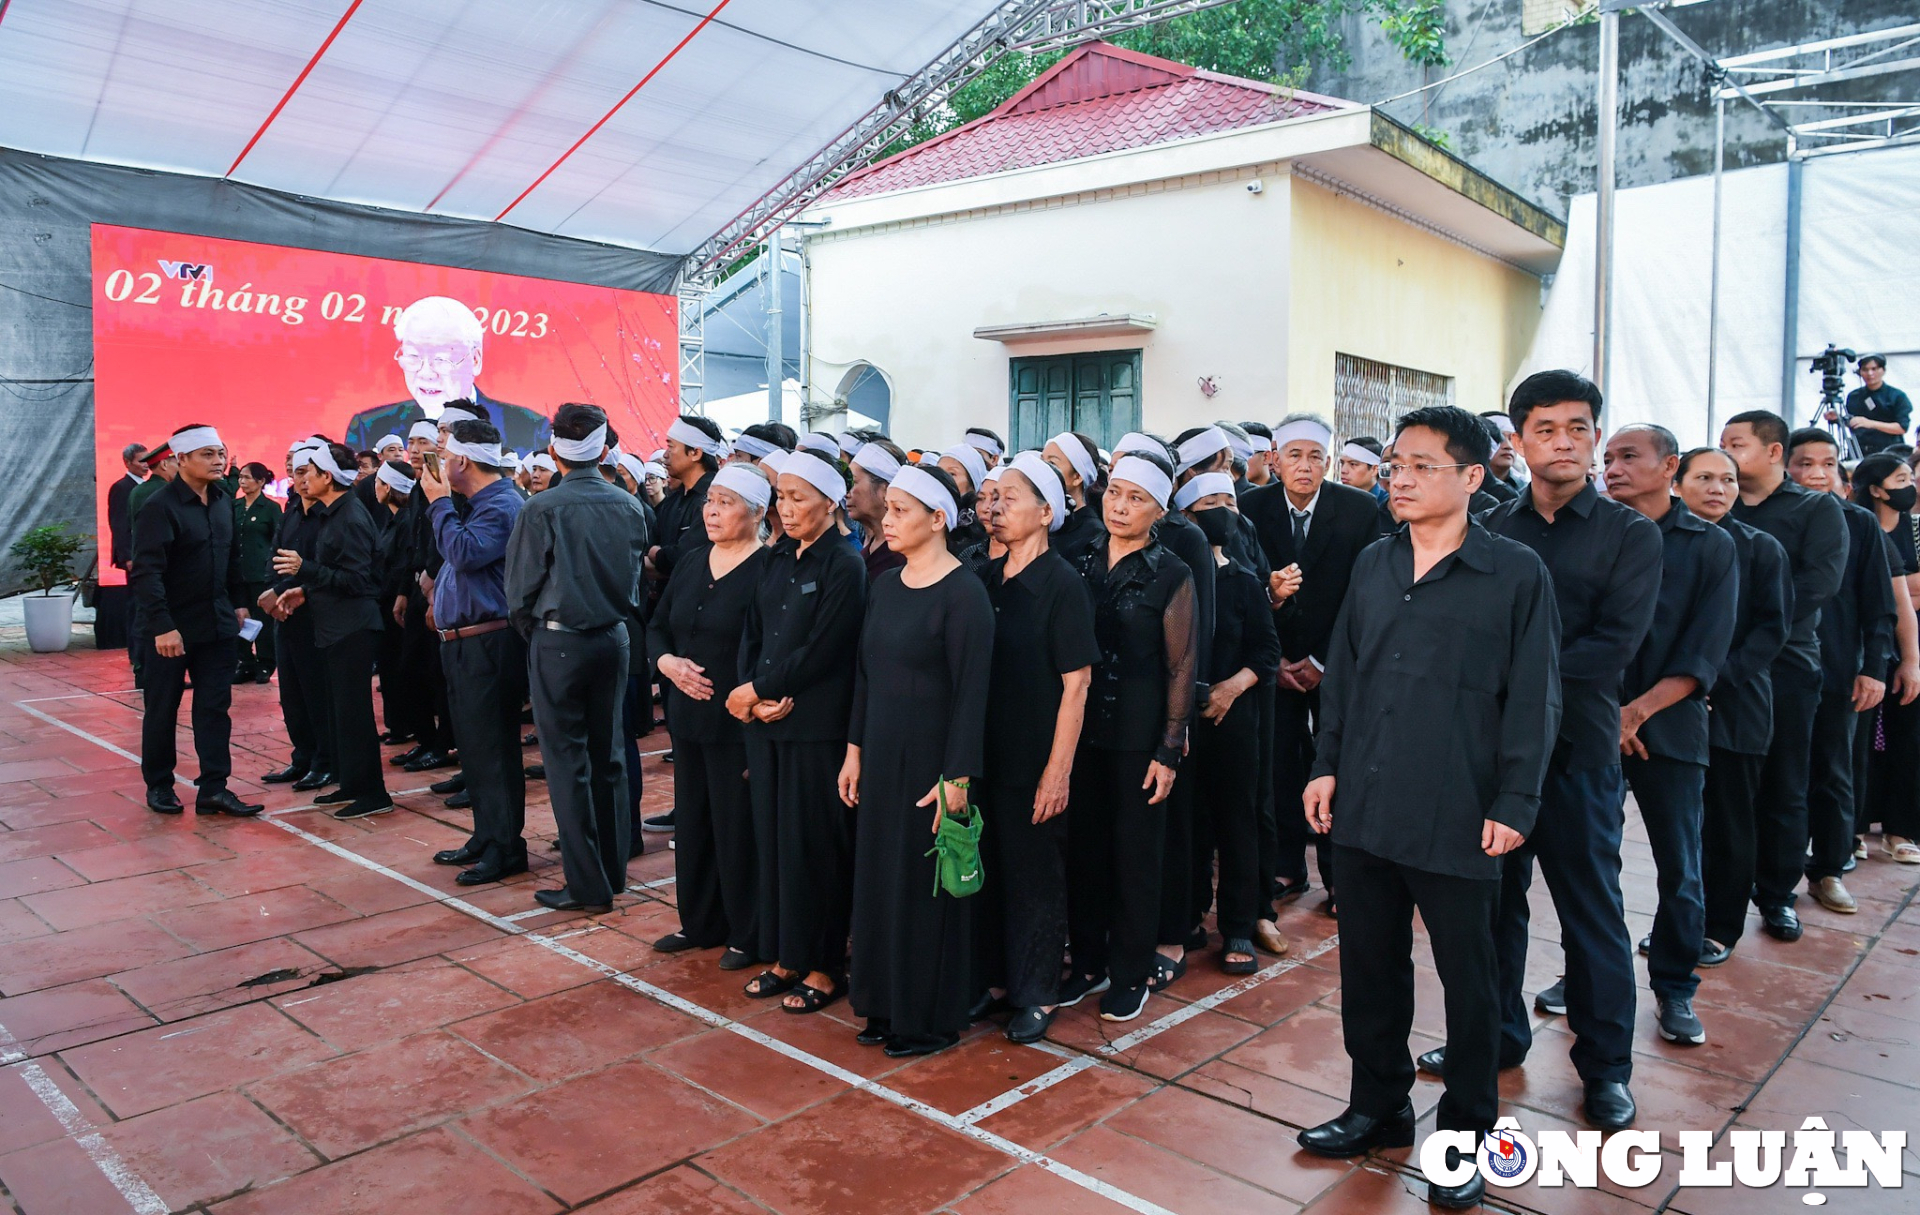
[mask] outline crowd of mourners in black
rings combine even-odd
[[[1833,435],[1757,411],[1730,418],[1715,447],[1686,451],[1659,425],[1626,425],[1601,444],[1601,392],[1575,372],[1531,375],[1500,412],[1424,407],[1399,417],[1392,437],[1343,440],[1315,415],[1122,437],[1111,451],[1072,431],[1015,455],[985,428],[944,450],[905,450],[881,433],[803,434],[766,422],[729,438],[708,418],[681,416],[650,460],[626,453],[601,409],[569,403],[554,413],[550,448],[523,458],[462,402],[361,454],[316,435],[287,453],[285,509],[263,464],[234,466],[213,427],[189,424],[151,453],[131,449],[116,501],[114,561],[129,569],[148,806],[176,815],[174,726],[190,685],[197,814],[259,814],[227,787],[230,684],[275,673],[292,755],[264,781],[289,784],[345,820],[390,812],[386,770],[459,770],[432,787],[474,817],[469,841],[435,856],[473,886],[527,872],[526,781],[547,781],[564,882],[533,897],[551,910],[609,910],[648,831],[672,829],[680,925],[656,950],[703,950],[796,1016],[850,999],[862,1043],[896,1057],[938,1053],[988,1017],[1021,1044],[1042,1040],[1060,1010],[1093,999],[1106,1021],[1132,1021],[1198,961],[1248,977],[1289,952],[1276,909],[1319,884],[1338,927],[1350,1108],[1298,1137],[1306,1150],[1340,1157],[1413,1142],[1415,1067],[1444,1078],[1438,1129],[1487,1133],[1498,1115],[1498,1072],[1527,1058],[1528,893],[1537,861],[1560,921],[1566,971],[1533,1005],[1566,1018],[1590,1124],[1629,1126],[1637,978],[1619,880],[1629,789],[1658,864],[1659,913],[1639,946],[1667,1041],[1707,1041],[1692,1001],[1702,972],[1728,960],[1756,907],[1765,933],[1795,941],[1798,887],[1835,912],[1855,910],[1844,883],[1876,826],[1886,860],[1920,865],[1919,544],[1911,448],[1891,444],[1844,468]],[[1446,993],[1446,1046],[1411,1058],[1415,912]],[[638,739],[653,729],[656,685],[671,741],[673,811],[641,821]],[[1443,1207],[1478,1203],[1479,1174],[1429,1195]]]

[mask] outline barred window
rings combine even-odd
[[[1335,429],[1342,440],[1357,436],[1373,436],[1384,442],[1390,440],[1396,420],[1413,409],[1453,403],[1453,378],[1337,352],[1334,383]]]

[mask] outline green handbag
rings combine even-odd
[[[949,812],[942,815],[932,846],[924,855],[936,857],[934,893],[935,898],[942,889],[956,899],[979,893],[984,881],[979,845],[984,823],[980,809],[969,802],[966,814],[961,817]],[[939,786],[943,803],[946,779],[942,777]]]

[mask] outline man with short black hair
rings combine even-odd
[[[1912,423],[1912,402],[1903,391],[1885,383],[1886,363],[1883,355],[1868,353],[1859,357],[1855,368],[1863,383],[1848,394],[1844,407],[1847,424],[1851,427],[1863,455],[1870,455],[1906,441],[1907,432]]]
[[[1779,415],[1762,409],[1735,414],[1724,426],[1719,443],[1736,465],[1740,493],[1731,516],[1774,537],[1786,551],[1793,584],[1793,621],[1786,645],[1772,664],[1773,730],[1756,797],[1756,854],[1754,896],[1768,934],[1782,941],[1798,941],[1803,928],[1793,908],[1809,845],[1808,796],[1812,739],[1824,680],[1818,629],[1824,609],[1841,589],[1849,548],[1846,518],[1838,497],[1805,489],[1786,474],[1789,427]]]
[[[192,729],[198,764],[196,811],[202,814],[257,815],[264,806],[242,803],[225,784],[231,772],[231,685],[237,665],[237,638],[247,613],[240,563],[239,536],[230,494],[220,480],[226,470],[227,450],[214,428],[197,422],[175,432],[169,442],[180,475],[164,483],[135,518],[131,582],[141,624],[145,674],[141,764],[148,808],[164,815],[184,812],[174,788],[177,716],[189,674],[193,682]]]
[[[1504,410],[1488,410],[1479,415],[1493,425],[1499,438],[1487,463],[1493,480],[1516,495],[1525,487],[1525,480],[1520,474],[1520,465],[1513,441],[1515,430],[1513,419]]]
[[[1247,460],[1246,488],[1245,492],[1271,484],[1273,480],[1272,460],[1273,456],[1272,429],[1264,423],[1252,421],[1240,423],[1241,429],[1247,433],[1254,449],[1253,455]]]
[[[1340,965],[1344,1043],[1353,1065],[1349,1106],[1341,1115],[1297,1136],[1306,1150],[1339,1158],[1415,1142],[1414,1067],[1407,1048],[1414,1015],[1413,919],[1417,912],[1426,931],[1445,994],[1447,1058],[1436,1129],[1486,1135],[1498,1117],[1499,988],[1493,925],[1504,860],[1546,821],[1540,793],[1561,717],[1557,617],[1551,580],[1539,555],[1474,523],[1467,510],[1490,442],[1478,420],[1456,407],[1414,410],[1400,420],[1389,477],[1400,532],[1360,554],[1328,645],[1318,749],[1302,805],[1315,830],[1333,836],[1342,902]],[[1479,1205],[1486,1182],[1473,1168],[1464,1182],[1449,1187],[1430,1179],[1429,1202],[1446,1208]]]
[[[1537,855],[1561,924],[1566,957],[1564,1008],[1575,1040],[1569,1054],[1583,1082],[1585,1117],[1600,1130],[1621,1130],[1637,1117],[1630,1089],[1636,1000],[1632,942],[1626,928],[1620,880],[1624,822],[1619,699],[1622,678],[1652,625],[1661,579],[1661,533],[1655,524],[1630,508],[1600,496],[1589,479],[1603,401],[1598,387],[1575,372],[1538,372],[1518,385],[1509,404],[1520,450],[1532,475],[1526,493],[1480,516],[1489,530],[1534,548],[1550,571],[1561,624],[1559,664],[1563,710],[1558,742],[1542,788],[1540,821],[1526,845],[1506,858],[1495,934],[1500,957],[1503,1016],[1502,1064],[1517,1067],[1532,1045],[1532,1029],[1523,991],[1528,945],[1528,896]],[[1439,1071],[1443,1050],[1422,1057],[1422,1065]]]

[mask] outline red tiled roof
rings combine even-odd
[[[1100,42],[1077,49],[991,113],[848,176],[827,197],[850,198],[982,176],[1001,171],[1065,161],[1328,111],[1351,104],[1312,94],[1284,91],[1271,84],[1209,72]]]

